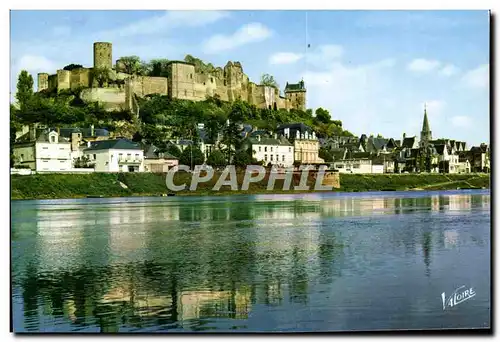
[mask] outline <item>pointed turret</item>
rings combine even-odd
[[[432,139],[432,132],[431,132],[427,114],[426,105],[425,103],[424,108],[424,116],[422,129],[421,133],[420,146],[422,147],[427,145]]]

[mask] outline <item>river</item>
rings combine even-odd
[[[321,331],[468,328],[490,328],[490,190],[469,191],[341,193],[215,197],[186,197],[11,201],[11,250],[13,327],[15,332],[172,332],[195,331],[226,332]],[[441,299],[451,297],[457,288],[473,290],[474,296],[452,307]]]

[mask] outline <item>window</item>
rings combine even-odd
[[[65,148],[63,147],[61,147],[60,150],[65,150]]]
[[[211,78],[211,83],[213,83],[213,78]]]
[[[273,161],[273,155],[270,155],[270,160]]]
[[[135,154],[135,159],[138,160],[139,158],[139,154]]]
[[[266,153],[264,157],[265,161],[269,160],[268,159],[267,155]]]
[[[285,159],[285,155],[282,155],[282,160],[284,163]]]
[[[271,146],[270,151],[273,152],[273,147],[272,148]]]
[[[268,146],[264,147],[264,151],[267,152],[267,147]]]
[[[276,155],[276,161],[279,161],[279,155]]]
[[[190,73],[190,79],[194,78],[193,77],[192,73],[191,75]]]
[[[48,163],[48,160],[43,160],[44,163]]]
[[[187,96],[187,90],[184,90],[184,95]]]
[[[259,146],[259,152],[261,152],[261,146]]]
[[[60,163],[64,163],[65,161],[64,160],[60,160]]]
[[[291,147],[289,147],[289,153],[291,153]]]
[[[353,168],[360,168],[360,164],[355,164],[354,163]]]
[[[96,154],[93,155],[94,160],[96,160]]]
[[[43,147],[44,150],[45,148],[45,150],[49,148],[47,147]]]
[[[337,168],[339,168],[339,169],[344,167],[344,165],[343,164],[339,164],[338,163]]]

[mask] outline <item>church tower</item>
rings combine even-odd
[[[432,132],[431,132],[428,120],[426,108],[426,105],[424,105],[424,116],[422,130],[420,136],[420,147],[423,147],[429,144],[429,143],[432,139]]]

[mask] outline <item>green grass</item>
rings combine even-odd
[[[95,173],[91,174],[42,174],[25,176],[17,175],[11,175],[11,199],[20,199],[76,198],[89,196],[121,197],[126,196],[154,196],[170,192],[166,187],[165,174],[143,173],[124,173],[118,174]],[[332,191],[351,192],[422,189],[429,190],[443,190],[474,187],[490,187],[490,175],[472,174],[462,175],[426,174],[363,175],[357,174],[340,174],[340,188]],[[212,190],[220,176],[216,175],[209,182],[200,183],[196,191],[192,192],[188,190],[180,191],[177,195],[219,195],[273,193],[293,193],[314,192],[314,190],[304,191],[282,191],[283,180],[277,180],[273,191],[267,191],[268,175],[261,181],[256,183],[250,183],[249,191],[231,191],[230,186],[224,186],[218,191]],[[191,175],[186,173],[176,173],[174,180],[175,184],[190,184]],[[238,183],[240,187],[243,181],[244,174],[237,173]],[[311,176],[308,181],[311,190],[314,186],[314,181]],[[300,182],[297,177],[292,183],[292,187]],[[124,189],[119,182],[124,183],[129,189]]]

